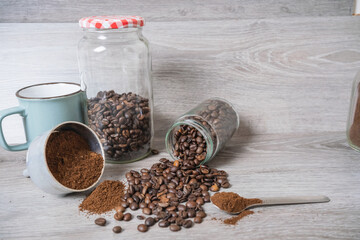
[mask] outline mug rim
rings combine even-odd
[[[81,85],[77,83],[71,82],[50,82],[46,83],[43,83],[30,85],[22,88],[16,91],[15,96],[22,99],[52,99],[64,97],[71,96],[76,94],[82,91],[81,89]],[[26,89],[39,86],[46,85],[51,85],[53,84],[64,84],[75,85],[79,86],[79,90],[78,91],[67,94],[60,95],[49,97],[26,97],[21,95],[20,92]]]

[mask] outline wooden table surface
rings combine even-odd
[[[0,239],[220,239],[360,239],[360,154],[347,146],[345,132],[352,81],[360,66],[360,18],[350,16],[351,1],[314,0],[304,1],[255,1],[245,0],[220,2],[212,0],[207,5],[199,1],[185,1],[181,7],[173,1],[149,1],[139,0],[133,4],[117,3],[121,15],[125,12],[144,13],[148,20],[143,32],[152,45],[155,118],[155,148],[161,150],[160,154],[132,164],[118,165],[107,164],[103,179],[123,179],[126,171],[150,166],[161,157],[169,157],[164,148],[165,132],[175,118],[201,101],[214,96],[226,98],[236,106],[241,122],[239,130],[224,150],[209,165],[227,171],[232,187],[227,191],[234,191],[245,197],[266,197],[326,194],[332,201],[324,204],[269,207],[255,209],[255,213],[243,219],[233,227],[211,219],[228,217],[209,204],[204,205],[208,216],[203,223],[176,233],[154,226],[145,234],[135,230],[140,220],[119,223],[125,230],[117,236],[111,230],[115,223],[111,214],[105,216],[111,223],[105,227],[98,227],[93,222],[95,216],[87,217],[78,211],[78,206],[87,193],[73,194],[64,197],[52,196],[41,191],[29,179],[22,176],[25,165],[26,152],[8,152],[0,149]],[[0,60],[0,109],[18,105],[14,94],[17,89],[30,84],[53,81],[79,82],[76,54],[76,45],[82,34],[74,20],[85,15],[94,15],[104,9],[110,12],[113,1],[105,0],[102,8],[97,4],[90,5],[84,1],[79,1],[79,9],[73,7],[72,1],[32,1],[19,0],[0,4]],[[20,117],[11,117],[2,123],[9,142],[19,142],[23,137]],[[55,23],[62,20],[68,23]]]

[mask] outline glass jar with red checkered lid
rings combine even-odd
[[[106,161],[117,163],[131,162],[139,160],[150,154],[153,135],[153,122],[152,111],[153,107],[152,90],[152,85],[150,73],[151,69],[151,60],[148,41],[142,34],[142,28],[144,24],[144,18],[137,16],[96,16],[79,19],[79,23],[84,32],[83,36],[78,45],[78,60],[82,87],[86,90],[88,124],[96,133],[102,142],[106,156]]]

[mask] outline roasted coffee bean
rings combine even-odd
[[[177,219],[176,217],[175,224],[177,224],[178,226],[182,226],[184,222],[184,219],[180,217],[178,217]]]
[[[115,207],[116,212],[125,212],[125,208],[122,206],[119,206]]]
[[[197,216],[197,217],[194,218],[194,223],[201,223],[202,222],[202,218]]]
[[[143,232],[147,232],[148,230],[148,226],[144,224],[139,224],[141,225],[138,225],[137,229],[139,230],[137,231]]]
[[[112,230],[113,230],[114,233],[119,233],[123,230],[122,229],[120,226],[114,226]]]
[[[193,226],[193,222],[190,220],[185,220],[182,225],[184,228],[191,228]]]
[[[134,203],[131,203],[129,207],[130,207],[131,210],[135,210],[139,209],[139,205],[135,202],[132,202]]]
[[[144,155],[150,150],[151,130],[151,114],[149,104],[149,100],[133,93],[116,94],[112,89],[111,91],[98,92],[97,96],[88,100],[88,119],[89,125],[96,133],[102,142],[107,158],[113,160],[130,160]]]
[[[202,197],[198,197],[196,200],[196,203],[199,205],[203,205],[204,203],[204,199]]]
[[[163,220],[159,222],[158,225],[160,227],[164,228],[169,226],[170,224],[171,223],[166,220]]]
[[[229,188],[230,187],[230,183],[226,181],[227,182],[222,183],[221,186],[221,187],[225,188]]]
[[[215,192],[219,191],[219,188],[217,184],[213,184],[210,189],[210,191]]]
[[[139,208],[143,209],[147,207],[147,204],[145,202],[141,202],[139,205]]]
[[[118,221],[119,221],[123,220],[124,216],[123,212],[116,212],[114,215],[114,219]]]
[[[187,208],[185,205],[179,204],[177,207],[178,210],[181,211],[185,211]]]
[[[152,149],[151,151],[153,155],[155,155],[159,154],[159,151],[155,149]]]
[[[175,224],[171,224],[169,228],[170,230],[174,232],[182,230],[181,229],[181,227]]]
[[[142,220],[146,219],[145,218],[144,216],[140,215],[139,216],[138,214],[137,219]]]
[[[129,205],[126,201],[123,201],[119,204],[122,204],[120,205],[126,209]]]
[[[206,218],[204,217],[206,217],[206,213],[203,211],[199,211],[196,213],[196,217]]]
[[[195,201],[189,201],[186,203],[186,207],[189,208],[195,208],[196,206],[197,205]]]
[[[143,208],[143,211],[142,209],[143,214],[150,215],[151,215],[152,211],[150,208]]]
[[[106,224],[106,219],[104,218],[98,218],[95,220],[95,224],[101,226],[105,226]]]
[[[132,214],[130,213],[126,213],[125,215],[124,213],[123,220],[126,221],[130,221],[132,218]]]
[[[210,196],[208,195],[206,196],[204,196],[203,200],[204,198],[204,202],[210,202]]]
[[[196,216],[196,211],[194,209],[190,209],[186,212],[188,213],[188,217],[191,218],[192,218]]]
[[[156,223],[154,219],[155,218],[149,217],[147,219],[146,217],[145,224],[148,226],[152,226]]]

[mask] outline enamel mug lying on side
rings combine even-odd
[[[49,138],[52,133],[62,131],[74,131],[82,137],[88,142],[91,151],[101,154],[104,160],[104,151],[101,143],[94,131],[85,125],[79,122],[69,121],[60,124],[54,128],[44,133],[33,140],[29,147],[26,158],[26,163],[27,169],[23,173],[24,176],[31,178],[35,185],[44,191],[51,194],[60,195],[66,194],[74,192],[81,192],[86,191],[92,188],[97,184],[101,177],[104,171],[105,163],[105,159],[103,163],[103,168],[101,174],[95,183],[89,187],[85,189],[80,189],[80,190],[68,188],[57,181],[51,172],[47,164],[46,155],[46,146]]]

